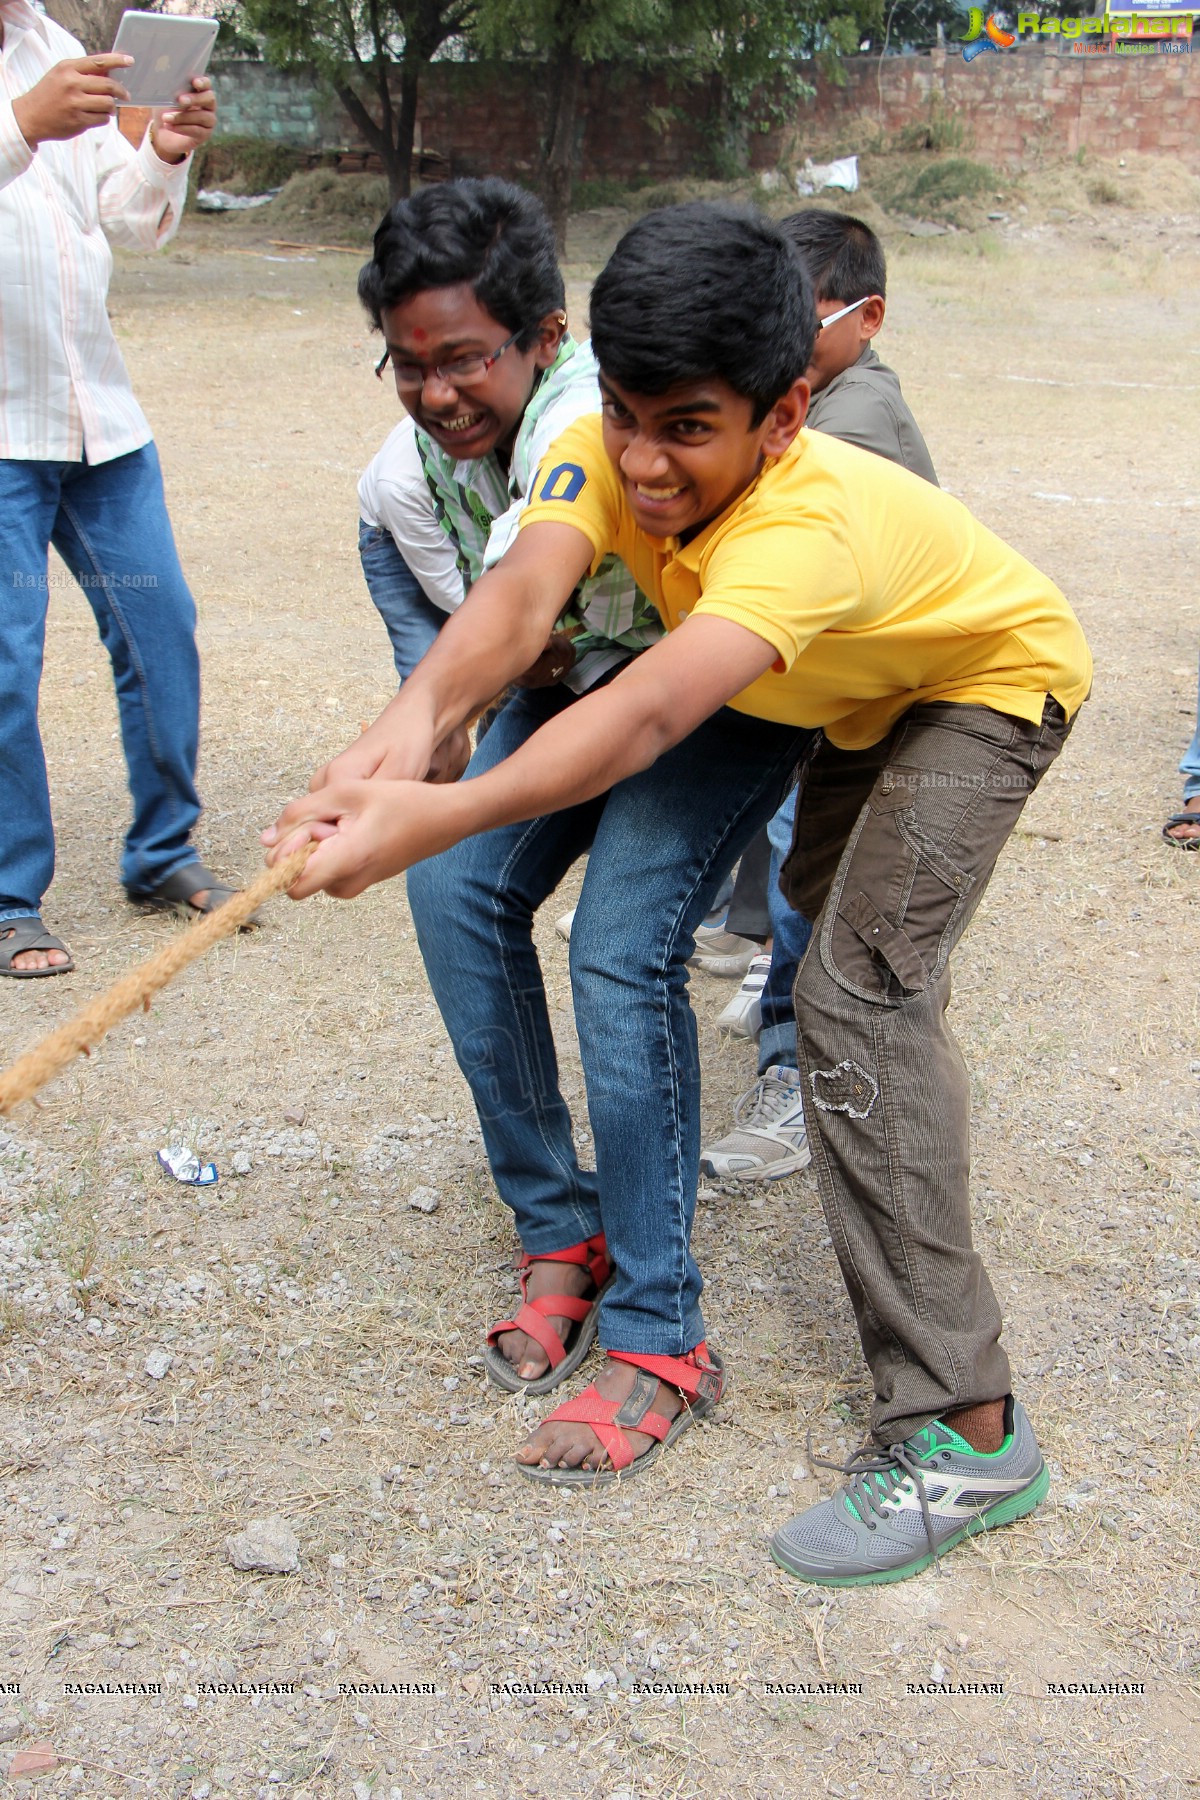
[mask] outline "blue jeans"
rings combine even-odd
[[[534,1254],[567,1247],[603,1230],[618,1274],[601,1307],[600,1337],[606,1349],[683,1355],[705,1337],[699,1301],[703,1281],[688,1248],[698,1179],[700,1078],[696,1026],[688,1000],[686,960],[723,874],[777,806],[811,734],[725,710],[643,772],[589,803],[475,837],[408,872],[409,900],[431,985],[474,1097],[497,1190],[513,1211],[523,1249]],[[532,939],[533,914],[590,846],[588,866],[569,941],[572,988],[596,1162],[594,1173],[579,1166],[558,1072],[542,974]],[[466,780],[495,765],[575,699],[559,687],[519,693],[505,706],[469,765]]]
[[[1185,803],[1200,796],[1200,695],[1198,693],[1196,733],[1180,764],[1180,772],[1184,775],[1183,798]]]
[[[362,568],[371,597],[389,633],[398,677],[403,683],[432,645],[448,616],[428,599],[404,559],[391,534],[383,526],[372,526],[359,519],[359,551]]]
[[[146,892],[195,859],[188,842],[201,810],[195,786],[200,696],[195,605],[181,570],[166,508],[157,453],[152,444],[102,464],[0,459],[0,882],[0,922],[36,915],[54,872],[54,841],[48,784],[37,713],[49,592],[48,547],[51,542],[86,595],[112,664],[133,812],[121,860],[120,877],[131,896]]]
[[[795,819],[796,791],[794,787],[766,827],[771,849],[768,896],[773,941],[771,965],[761,999],[761,1026],[758,1043],[758,1075],[775,1066],[797,1067],[797,1045],[793,990],[798,969],[812,935],[812,924],[790,906],[779,888],[780,869],[790,850]]]

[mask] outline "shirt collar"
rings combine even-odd
[[[0,0],[0,19],[4,26],[4,44],[6,51],[12,49],[19,39],[31,31],[36,31],[46,43],[49,38],[45,18],[24,0]]]

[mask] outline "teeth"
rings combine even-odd
[[[636,490],[639,495],[650,500],[664,500],[673,498],[683,492],[683,486],[652,488],[637,483]]]
[[[475,426],[483,419],[484,415],[480,414],[462,415],[452,420],[446,421],[439,421],[439,426],[443,431],[455,433],[463,432]]]

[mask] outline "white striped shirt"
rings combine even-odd
[[[136,151],[120,134],[115,119],[66,141],[45,141],[31,150],[15,121],[12,104],[59,62],[86,54],[74,38],[21,0],[0,0],[4,47],[0,53],[0,458],[76,461],[105,462],[145,445],[153,434],[134,396],[104,305],[113,263],[108,240],[122,247],[150,251],[168,240],[177,227],[185,196],[188,162],[170,166],[159,159],[146,138]]]

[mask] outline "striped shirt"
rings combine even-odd
[[[86,54],[75,39],[22,0],[0,0],[3,46],[0,52],[0,459],[106,462],[147,444],[153,433],[134,396],[104,305],[113,263],[108,240],[123,248],[149,251],[168,241],[178,225],[186,190],[188,161],[173,166],[158,159],[147,138],[136,150],[122,138],[114,119],[66,141],[45,141],[31,150],[16,123],[12,105],[59,62]]]

